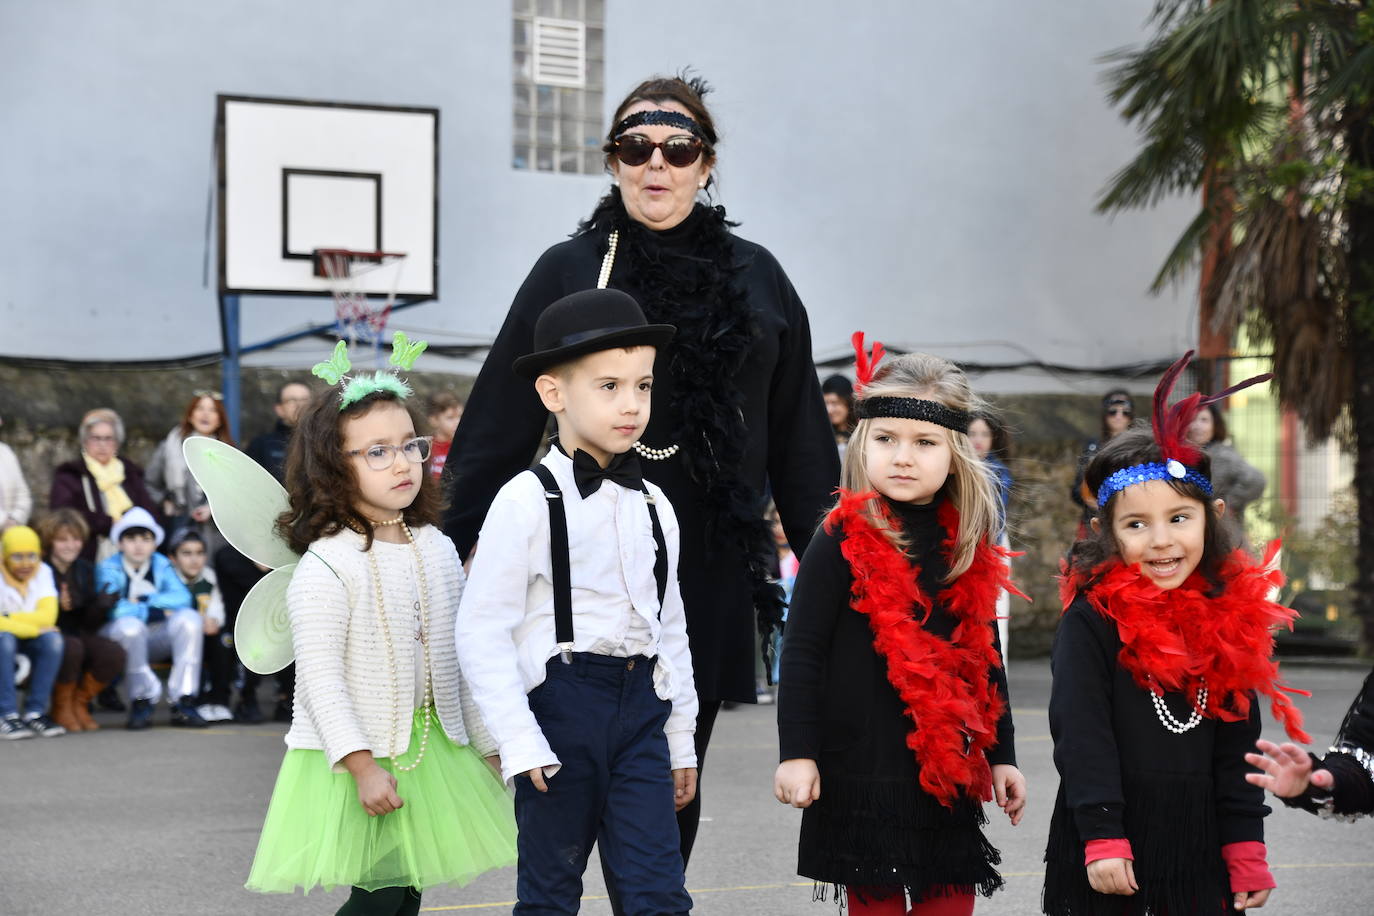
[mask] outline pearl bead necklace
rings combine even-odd
[[[416,608],[420,614],[420,638],[424,672],[424,684],[422,705],[423,723],[419,748],[413,763],[409,765],[402,765],[392,758],[392,764],[397,771],[406,772],[415,770],[425,758],[433,714],[433,696],[432,675],[429,656],[427,612],[429,597],[423,559],[410,527],[404,523],[402,516],[394,520],[377,525],[400,524],[414,553],[421,592],[421,599]],[[398,748],[397,721],[400,717],[400,682],[386,612],[380,569],[373,549],[368,549],[368,555],[374,584],[377,609],[392,682],[392,713],[389,750]]]
[[[1195,700],[1191,714],[1186,722],[1180,722],[1167,707],[1162,696],[1153,690],[1149,691],[1157,716],[1164,727],[1171,732],[1177,734],[1183,734],[1199,725],[1203,717],[1203,711],[1206,707],[1208,696],[1208,690],[1204,682],[1195,694]]]
[[[597,289],[606,289],[611,271],[613,266],[618,245],[618,229],[610,234],[608,250],[603,259],[598,278]]]
[[[644,445],[640,442],[635,442],[632,447],[638,455],[649,460],[659,461],[667,459],[677,454],[680,449],[679,445],[675,444],[663,449],[655,449]]]
[[[382,521],[378,521],[370,519],[368,521],[375,527],[388,527],[402,524],[404,520],[404,516],[403,514],[391,519]]]

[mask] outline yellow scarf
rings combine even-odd
[[[129,509],[133,507],[133,503],[121,485],[125,482],[125,470],[122,461],[114,457],[106,464],[101,464],[83,452],[85,464],[95,481],[104,498],[106,510],[112,519],[117,520]]]

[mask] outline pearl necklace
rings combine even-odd
[[[1204,680],[1202,685],[1195,694],[1195,700],[1191,714],[1186,722],[1180,722],[1167,707],[1161,694],[1155,693],[1153,689],[1148,691],[1160,722],[1169,731],[1176,734],[1182,734],[1195,728],[1203,720],[1203,711],[1206,707],[1208,695],[1208,691]]]
[[[415,605],[420,615],[420,638],[424,672],[424,684],[422,705],[423,725],[419,749],[413,763],[409,765],[401,765],[393,756],[392,763],[396,771],[409,772],[417,768],[424,758],[430,733],[433,713],[433,698],[432,675],[429,656],[427,611],[429,596],[422,555],[409,526],[405,524],[401,516],[394,520],[377,524],[400,524],[414,553],[421,591],[421,600]],[[367,551],[374,584],[378,616],[392,681],[392,714],[389,749],[393,750],[398,747],[397,722],[400,716],[400,685],[395,656],[387,619],[381,575],[374,548]]]
[[[675,444],[663,449],[655,449],[644,445],[640,442],[636,442],[631,446],[637,454],[648,460],[661,461],[676,455],[680,449],[679,445]]]
[[[369,523],[375,527],[388,527],[402,524],[404,520],[404,516],[403,514],[391,519],[380,521],[376,521],[368,518]]]
[[[608,240],[608,250],[603,259],[598,278],[597,289],[605,289],[608,284],[618,245],[618,230],[611,233]]]

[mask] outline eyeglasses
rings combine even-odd
[[[661,150],[664,160],[671,166],[682,168],[692,165],[700,158],[703,148],[702,142],[699,138],[687,136],[672,137],[660,143],[656,143],[641,135],[635,134],[624,134],[613,142],[614,153],[620,162],[628,166],[637,166],[642,165],[650,160],[655,149]]]
[[[423,463],[430,455],[433,437],[417,437],[403,443],[399,446],[387,444],[374,444],[364,449],[348,450],[343,453],[349,457],[360,455],[364,457],[369,468],[376,471],[383,471],[393,466],[397,453],[403,453],[410,463]]]
[[[85,441],[99,443],[113,443],[117,441],[117,437],[113,435],[93,435],[86,435]]]
[[[1106,416],[1123,416],[1130,417],[1134,414],[1131,409],[1122,407],[1114,407],[1106,409]]]
[[[197,390],[193,392],[193,397],[198,399],[203,398],[210,398],[216,401],[223,401],[223,395],[221,392],[206,390]]]

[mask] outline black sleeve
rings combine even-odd
[[[1253,750],[1262,732],[1260,705],[1256,696],[1252,694],[1250,714],[1246,720],[1235,722],[1220,722],[1217,726],[1213,752],[1213,776],[1219,840],[1220,844],[1251,841],[1264,842],[1263,818],[1272,810],[1264,803],[1264,790],[1245,781],[1246,773],[1258,772],[1244,760],[1244,754]]]
[[[1051,655],[1052,682],[1049,715],[1056,767],[1059,771],[1066,800],[1082,840],[1125,838],[1124,805],[1120,764],[1112,713],[1115,662],[1109,625],[1080,599],[1063,615],[1057,631]]]
[[[788,320],[788,329],[772,377],[769,396],[768,461],[769,482],[791,549],[801,558],[838,486],[840,466],[834,435],[827,416],[813,357],[809,321],[805,308],[780,266],[776,266],[779,297]]]
[[[515,475],[529,467],[537,450],[548,415],[531,382],[517,375],[510,366],[515,359],[533,351],[533,325],[546,306],[563,295],[561,273],[547,251],[524,281],[478,375],[452,443],[443,478],[448,504],[443,520],[443,531],[454,543],[461,558],[466,559],[476,541],[485,515],[498,490]]]
[[[80,557],[71,569],[68,581],[72,590],[73,612],[78,615],[77,622],[79,627],[89,630],[98,630],[107,620],[116,600],[113,596],[99,594],[96,587],[94,566]]]
[[[991,667],[989,674],[1004,702],[1004,710],[997,724],[997,742],[986,754],[989,763],[993,765],[1004,764],[1015,766],[1017,763],[1014,744],[1014,726],[1007,678],[1005,668],[1001,665]],[[994,646],[999,656],[1003,655],[997,623],[992,623]]]
[[[1324,759],[1313,757],[1313,766],[1327,768],[1334,775],[1334,785],[1330,791],[1333,813],[1347,815],[1374,815],[1374,779],[1357,754],[1374,754],[1374,672],[1370,673],[1350,706],[1334,741],[1334,746],[1349,750],[1329,752]],[[1315,798],[1326,798],[1327,790],[1310,787],[1306,795],[1283,800],[1286,805],[1316,812],[1318,808]]]
[[[779,733],[780,759],[818,759],[821,750],[828,661],[835,628],[840,615],[849,606],[851,575],[836,536],[820,529],[812,539],[812,548],[801,561],[787,618],[781,659],[777,716]]]

